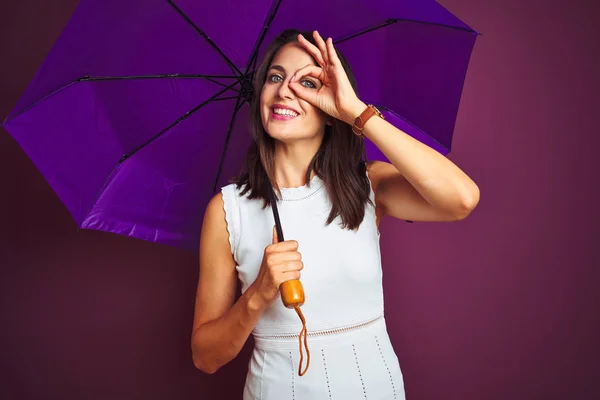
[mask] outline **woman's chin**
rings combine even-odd
[[[300,138],[296,134],[289,132],[277,132],[273,134],[270,134],[271,137],[279,141],[286,143],[288,143],[296,141]]]
[[[319,140],[323,136],[324,132],[319,132],[319,127],[310,127],[293,124],[281,124],[271,120],[267,125],[265,130],[271,137],[285,143],[290,143],[298,141]]]
[[[275,139],[284,143],[290,143],[309,140],[316,140],[318,137],[318,135],[308,135],[305,133],[300,133],[296,131],[288,130],[275,130],[271,133],[268,134]]]
[[[298,134],[297,129],[293,129],[292,127],[274,126],[271,124],[267,130],[268,135],[275,139],[284,141],[285,140],[291,140],[298,139],[301,135]]]

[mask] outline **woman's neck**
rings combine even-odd
[[[297,149],[284,148],[282,147],[276,149],[274,157],[274,176],[278,186],[281,188],[291,188],[303,186],[307,184],[306,175],[309,166],[316,152],[311,149]],[[308,179],[312,179],[315,174],[313,169]]]

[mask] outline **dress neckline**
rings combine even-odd
[[[280,188],[281,196],[283,201],[294,201],[301,200],[314,195],[324,187],[324,183],[322,179],[315,174],[311,179],[309,183],[298,187],[284,187]]]

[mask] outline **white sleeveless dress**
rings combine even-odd
[[[250,362],[243,394],[243,400],[302,400],[405,399],[403,378],[398,359],[388,337],[384,316],[381,257],[375,211],[371,205],[366,205],[365,218],[357,231],[342,229],[339,216],[331,225],[325,225],[331,205],[322,180],[316,175],[309,184],[298,188],[282,188],[283,199],[277,203],[285,240],[297,240],[304,264],[300,279],[305,292],[305,303],[301,308],[307,321],[308,347],[311,357],[308,371],[302,376],[298,376],[299,354],[298,334],[303,326],[294,309],[287,309],[279,298],[264,312],[253,331],[255,344]],[[259,271],[265,247],[272,243],[274,219],[271,207],[262,209],[262,200],[250,200],[240,196],[234,184],[221,188],[230,242],[243,292],[254,282]],[[373,190],[369,196],[374,201]],[[305,353],[303,367],[307,363]]]

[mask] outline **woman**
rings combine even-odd
[[[383,312],[382,273],[380,261],[378,224],[384,215],[410,221],[455,221],[465,218],[478,204],[479,194],[476,184],[449,160],[391,125],[358,98],[354,78],[343,56],[334,49],[331,39],[325,40],[315,31],[312,36],[291,30],[284,32],[272,43],[256,73],[256,95],[251,105],[251,126],[254,142],[246,158],[246,172],[211,199],[207,207],[200,240],[200,271],[192,338],[193,359],[197,368],[211,374],[236,357],[252,332],[255,342],[243,395],[243,399],[404,399],[404,386],[400,366],[387,334]],[[278,298],[280,283],[299,278],[304,286],[306,302],[302,307],[309,334],[308,345],[312,358],[309,369],[301,372],[298,338],[302,325],[295,312],[286,308]],[[364,140],[367,136],[392,162],[363,162]],[[271,206],[271,186],[277,194],[276,203],[287,240],[278,243]],[[235,302],[236,280],[241,280],[242,296]]]

